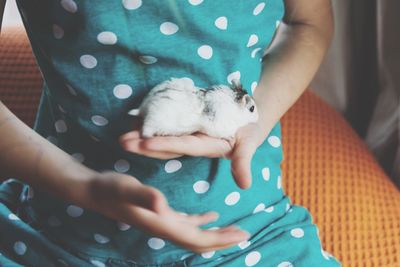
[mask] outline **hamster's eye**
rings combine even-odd
[[[255,105],[251,106],[249,110],[251,111],[249,112],[253,112],[255,107],[253,106]]]

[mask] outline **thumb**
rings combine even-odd
[[[252,182],[251,167],[251,161],[254,154],[257,148],[256,144],[253,142],[246,142],[246,140],[242,140],[236,144],[231,159],[231,168],[232,174],[238,186],[243,189],[246,189],[250,187]]]

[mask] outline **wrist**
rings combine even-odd
[[[259,120],[258,118],[257,124],[262,134],[262,142],[268,137],[273,128],[275,124],[275,123],[271,118],[262,116],[260,114]]]
[[[98,174],[98,172],[94,171],[79,163],[75,163],[78,165],[74,168],[68,173],[66,178],[69,189],[67,192],[67,196],[69,200],[81,205],[85,206],[85,204],[89,202],[89,196],[88,192],[90,191],[90,186],[93,180]]]

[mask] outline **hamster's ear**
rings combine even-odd
[[[242,107],[246,107],[251,101],[251,97],[247,94],[243,95],[243,96],[241,100],[241,105]]]
[[[234,78],[234,79],[231,80],[232,86],[234,89],[242,89],[242,85],[239,79]]]

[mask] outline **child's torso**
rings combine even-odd
[[[280,123],[275,126],[267,140],[258,148],[252,160],[253,186],[248,190],[239,189],[232,178],[229,160],[220,158],[190,157],[186,156],[172,160],[160,160],[126,152],[117,143],[118,136],[130,129],[128,111],[139,106],[147,92],[157,84],[171,77],[189,77],[198,87],[207,87],[214,84],[227,84],[233,78],[240,78],[243,85],[250,93],[255,88],[261,72],[261,59],[263,52],[273,37],[276,21],[281,19],[283,12],[283,0],[257,1],[168,0],[164,1],[135,0],[111,1],[56,0],[38,1],[19,0],[18,4],[24,19],[36,58],[46,81],[35,129],[44,136],[87,166],[97,170],[112,170],[129,174],[145,183],[158,188],[165,194],[170,205],[176,210],[188,213],[202,213],[211,209],[220,213],[220,219],[206,227],[229,225],[234,223],[255,234],[282,214],[278,212],[274,215],[267,211],[253,213],[255,208],[283,205],[285,199],[281,184],[281,174],[280,165],[282,158]],[[149,236],[133,228],[110,220],[102,216],[53,198],[43,193],[36,192],[29,200],[31,214],[46,233],[63,241],[74,250],[84,250],[89,254],[99,254],[105,251],[114,257],[131,259],[143,263],[156,263],[159,255],[170,255],[170,262],[188,252],[166,241],[161,249],[153,249],[148,244]]]

